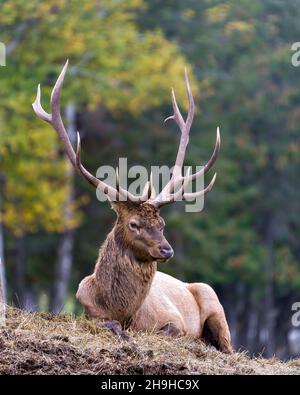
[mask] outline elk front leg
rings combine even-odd
[[[91,275],[84,278],[79,285],[76,295],[77,300],[83,305],[85,312],[85,316],[90,319],[96,319],[99,327],[104,328],[109,330],[120,338],[126,341],[130,339],[128,335],[123,331],[122,326],[120,322],[116,320],[108,320],[104,310],[98,305],[94,302],[96,298],[94,292],[95,286],[94,281],[94,277],[95,276]]]
[[[105,321],[101,322],[101,326],[111,331],[120,338],[125,341],[131,340],[128,334],[122,329],[122,326],[119,321],[113,320],[108,320],[110,321]]]
[[[111,331],[114,335],[118,336],[122,340],[126,341],[130,340],[130,338],[128,334],[124,331],[120,322],[116,320],[112,320],[100,319],[101,315],[94,309],[89,308],[85,306],[85,313],[86,317],[92,319],[96,319],[97,321],[97,326]]]

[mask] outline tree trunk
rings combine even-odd
[[[265,272],[265,301],[264,306],[265,310],[264,313],[265,317],[264,328],[264,339],[265,353],[264,353],[266,357],[272,357],[275,352],[275,317],[274,294],[274,242],[273,231],[274,223],[273,219],[270,219],[267,229],[266,237],[267,255],[264,268]]]
[[[248,350],[248,335],[250,320],[250,304],[251,306],[250,299],[250,295],[249,286],[242,282],[239,285],[240,290],[237,296],[241,302],[239,306],[239,319],[238,317],[239,323],[239,344],[242,349]]]
[[[72,266],[74,239],[74,230],[66,228],[63,234],[61,234],[60,239],[57,256],[54,283],[50,303],[50,311],[56,314],[60,313],[63,309],[67,294]],[[71,219],[72,214],[70,207],[74,199],[74,189],[73,185],[74,171],[72,166],[67,160],[67,178],[69,185],[69,196],[66,197],[64,215],[66,222]],[[69,104],[66,109],[67,131],[71,142],[73,146],[76,145],[76,109],[73,104]]]
[[[58,314],[63,310],[64,305],[67,294],[72,264],[72,254],[74,242],[74,234],[73,230],[66,230],[61,236],[60,243],[59,243],[57,259],[55,275],[55,280],[53,288],[53,292],[50,309],[53,313]]]
[[[257,329],[254,340],[253,353],[253,355],[257,356],[262,354],[262,353],[265,348],[265,342],[263,341],[263,337],[262,335],[264,330],[265,310],[262,302],[257,307]]]
[[[247,311],[245,310],[246,304],[245,298],[246,294],[245,292],[246,290],[245,283],[241,281],[240,281],[235,284],[234,290],[235,298],[234,305],[235,303],[235,315],[236,313],[235,319],[236,321],[235,326],[236,330],[235,337],[235,347],[238,349],[243,348],[241,349],[245,349],[245,329],[243,323],[243,318],[246,313],[247,315]]]
[[[7,293],[6,282],[5,269],[4,250],[4,242],[3,229],[3,225],[0,216],[0,303],[7,303]]]
[[[1,219],[0,217],[0,328],[5,325],[5,314],[6,310],[5,303],[7,302],[6,295],[5,271],[4,262],[4,252],[3,233],[3,229]]]
[[[249,312],[247,312],[248,327],[247,330],[247,348],[249,351],[251,355],[256,353],[257,352],[256,348],[257,346],[256,342],[258,337],[259,331],[259,308],[257,300],[253,289],[250,290],[249,301]]]
[[[278,298],[276,305],[280,308],[276,318],[276,356],[281,359],[286,360],[293,356],[293,351],[290,346],[289,338],[289,334],[292,329],[291,314],[291,307],[295,299],[294,292],[292,291],[287,291],[287,293]]]
[[[13,271],[13,277],[12,281],[13,289],[13,301],[14,305],[20,308],[24,308],[25,306],[26,297],[25,278],[25,248],[24,237],[16,238],[15,245],[15,259]]]

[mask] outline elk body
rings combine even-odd
[[[40,87],[38,87],[37,97],[33,105],[34,110],[38,116],[53,126],[64,146],[65,151],[76,170],[94,186],[107,195],[117,215],[115,225],[100,249],[98,258],[93,274],[84,278],[80,283],[76,296],[85,309],[87,315],[97,320],[123,338],[128,338],[123,330],[129,327],[139,331],[154,331],[168,335],[184,335],[199,338],[221,350],[228,353],[232,351],[230,335],[224,312],[216,294],[209,285],[201,283],[185,283],[157,270],[157,264],[169,260],[173,255],[173,250],[163,234],[165,224],[160,214],[160,207],[175,202],[180,196],[183,200],[204,195],[210,191],[215,181],[216,174],[209,185],[202,190],[192,193],[185,192],[185,188],[188,183],[204,175],[214,164],[220,148],[220,137],[218,128],[215,149],[209,161],[201,170],[193,174],[182,175],[184,158],[194,114],[194,103],[187,75],[185,77],[189,102],[189,112],[186,120],[184,120],[177,106],[174,91],[172,91],[172,98],[174,114],[166,119],[174,119],[181,130],[181,138],[174,168],[171,179],[156,197],[152,183],[152,177],[147,183],[141,196],[134,195],[122,188],[117,175],[116,188],[111,187],[95,177],[85,169],[80,160],[80,152],[81,146],[79,133],[76,154],[72,147],[60,115],[59,102],[62,85],[67,67],[66,63],[54,87],[51,97],[51,114],[45,112],[40,103]]]

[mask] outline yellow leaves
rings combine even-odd
[[[4,225],[17,236],[30,232],[36,232],[43,228],[49,232],[58,232],[78,226],[81,220],[81,215],[75,213],[82,201],[71,204],[66,207],[66,198],[68,195],[68,184],[66,183],[57,185],[57,181],[52,183],[46,180],[39,180],[39,185],[37,189],[35,185],[30,186],[22,183],[17,184],[8,179],[8,185],[7,190],[8,195],[5,201],[3,216]],[[71,213],[70,217],[65,215],[67,209]]]
[[[76,98],[86,101],[89,108],[93,108],[101,101],[111,110],[119,109],[126,110],[136,114],[150,107],[157,106],[164,102],[169,102],[171,84],[176,88],[179,102],[186,103],[182,74],[186,63],[175,45],[167,41],[159,31],[140,35],[135,24],[133,10],[137,7],[143,7],[142,1],[136,0],[111,2],[107,0],[99,2],[87,1],[83,4],[79,0],[71,3],[66,1],[54,1],[49,4],[35,0],[32,4],[34,11],[22,6],[22,14],[16,12],[14,24],[19,19],[25,22],[29,18],[38,18],[33,25],[33,29],[28,31],[26,35],[26,48],[22,40],[15,50],[15,62],[19,62],[17,76],[24,76],[28,71],[28,66],[33,65],[35,72],[43,69],[40,81],[55,73],[53,65],[62,63],[70,56],[70,67],[78,68],[80,78],[72,83]],[[24,105],[20,107],[24,110],[28,99],[26,83],[27,79],[15,81],[14,91],[22,85],[17,97],[8,96],[7,102],[11,108],[16,107],[22,99]],[[89,63],[84,60],[86,54],[92,59]],[[85,85],[86,89],[79,89],[79,80],[81,85]],[[93,91],[88,87],[97,88],[97,92]],[[187,14],[191,16],[191,10],[186,10]],[[64,92],[68,91],[67,85]]]
[[[70,69],[64,85],[62,100],[62,110],[70,100],[80,107],[83,102],[90,108],[101,103],[114,112],[119,110],[138,115],[144,110],[166,103],[171,103],[170,87],[174,87],[179,104],[186,110],[187,102],[184,80],[184,68],[187,64],[176,45],[165,39],[160,31],[139,33],[135,20],[134,9],[145,6],[141,0],[95,1],[90,0],[80,1],[54,0],[50,2],[15,0],[1,4],[1,21],[5,42],[14,41],[17,29],[24,29],[14,51],[11,66],[4,69],[5,77],[0,82],[1,133],[0,137],[1,171],[5,176],[3,216],[6,227],[18,236],[26,232],[36,232],[43,229],[53,233],[77,226],[81,220],[80,209],[86,198],[81,198],[66,207],[66,200],[71,189],[66,174],[66,162],[56,135],[48,125],[35,117],[31,106],[38,82],[42,82],[42,100],[45,110],[49,111],[50,88],[66,58],[70,57]],[[197,94],[197,87],[190,69],[189,75],[193,92]],[[186,10],[186,18],[194,17],[191,10]],[[68,209],[72,212],[72,216],[65,216]]]
[[[59,153],[57,143],[57,136],[49,126],[40,122],[41,130],[37,128],[34,121],[31,128],[24,121],[25,130],[14,132],[18,135],[12,139],[9,134],[6,139],[8,147],[2,163],[2,171],[5,177],[4,194],[3,220],[6,227],[17,236],[30,232],[37,232],[41,229],[51,232],[59,232],[65,229],[78,226],[81,218],[75,211],[79,209],[79,203],[75,202],[72,206],[66,207],[66,201],[70,188],[69,181],[66,177],[66,169],[69,163]],[[72,214],[69,221],[65,217],[66,208],[71,210]]]
[[[247,22],[243,21],[232,21],[228,23],[227,23],[224,29],[226,35],[230,35],[235,32],[242,33],[252,33],[254,28],[254,26]]]
[[[183,12],[184,17],[187,19],[191,19],[196,16],[195,10],[188,8],[189,9],[185,9]]]
[[[33,22],[35,18],[51,18],[52,15],[59,12],[61,8],[65,6],[67,2],[66,0],[53,0],[50,2],[35,0],[28,1],[20,0],[14,0],[12,1],[5,1],[1,2],[1,22],[4,24],[13,24],[21,21],[25,19],[29,20]]]
[[[222,22],[227,16],[230,8],[228,4],[219,4],[206,10],[206,14],[208,21],[215,23],[218,22]]]
[[[136,34],[131,33],[126,37],[122,37],[120,42],[119,38],[105,50],[110,50],[110,57],[103,56],[100,60],[101,66],[99,73],[100,77],[102,76],[101,69],[105,75],[105,80],[100,80],[99,87],[94,84],[88,92],[89,108],[94,108],[101,100],[112,111],[118,111],[118,110],[130,112],[136,116],[140,115],[142,111],[152,107],[157,107],[163,103],[171,103],[171,87],[173,86],[176,91],[177,102],[187,109],[187,102],[184,78],[184,67],[187,66],[194,96],[197,94],[197,87],[192,72],[180,54],[175,44],[170,43],[158,32],[154,33],[150,33],[137,40]]]
[[[74,54],[83,54],[86,48],[86,43],[85,38],[83,34],[77,34],[76,36],[76,40],[70,40],[70,42],[68,46],[68,51]]]
[[[68,2],[65,0],[53,0],[50,2],[45,2],[39,1],[37,7],[36,12],[36,16],[39,18],[48,18],[58,13]]]
[[[11,205],[6,205],[5,210],[3,213],[2,218],[4,225],[9,224],[13,232],[16,236],[20,236],[23,232],[21,230],[18,226],[18,215],[13,205],[9,204]]]
[[[178,101],[186,110],[187,104],[184,77],[184,67],[187,66],[181,56],[179,55],[177,47],[173,44],[167,42],[165,38],[158,34],[148,34],[144,39],[139,42],[133,41],[132,45],[136,47],[135,57],[133,61],[129,63],[118,73],[114,76],[119,82],[118,88],[119,95],[123,95],[123,100],[126,100],[127,110],[133,114],[138,115],[148,107],[155,107],[160,105],[164,102],[170,102],[171,87],[174,87]],[[112,95],[108,100],[107,104],[109,108],[114,109],[118,108],[118,98]],[[198,93],[197,92],[196,84],[191,71],[189,69],[189,76],[194,94]]]

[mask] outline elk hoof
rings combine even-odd
[[[117,320],[113,320],[111,321],[106,321],[103,323],[103,327],[111,331],[120,338],[125,341],[131,340],[128,334],[124,331],[123,330],[121,325],[120,322],[116,321]]]

